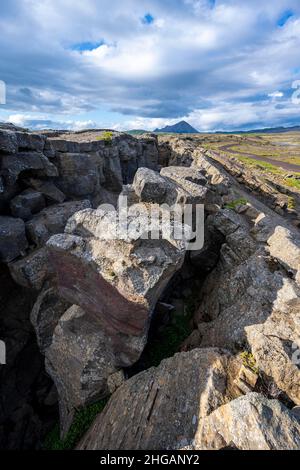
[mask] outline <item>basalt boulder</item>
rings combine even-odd
[[[25,232],[25,225],[23,220],[5,216],[0,216],[0,261],[7,263],[12,261],[21,255],[25,253],[28,246],[28,243]]]
[[[300,422],[299,417],[277,400],[270,400],[262,395],[255,393],[250,393],[222,406],[203,419],[201,425],[195,439],[195,448],[198,450],[219,450],[223,449],[246,450],[299,450],[300,442]]]
[[[76,410],[109,395],[109,378],[118,372],[115,356],[112,350],[110,338],[99,328],[99,324],[91,319],[80,307],[72,306],[60,319],[52,337],[51,345],[46,350],[46,369],[54,381],[59,394],[61,433],[63,437],[70,427]]]
[[[169,450],[181,448],[191,444],[203,419],[217,408],[231,400],[227,389],[231,379],[230,371],[232,358],[228,352],[216,349],[203,349],[177,354],[171,358],[163,361],[157,368],[152,368],[135,376],[126,382],[115,392],[104,410],[98,417],[79,445],[78,450]]]
[[[76,212],[92,206],[88,200],[83,201],[76,201],[66,202],[61,204],[48,207],[43,210],[26,223],[26,229],[29,240],[38,247],[42,247],[53,234],[59,233],[63,232],[68,219]]]
[[[53,265],[58,277],[59,293],[67,300],[77,304],[97,321],[112,340],[113,347],[120,366],[129,366],[137,360],[144,348],[152,313],[159,298],[172,277],[181,267],[184,261],[187,245],[186,240],[175,240],[172,234],[166,232],[164,240],[149,238],[148,219],[138,219],[133,215],[129,218],[125,228],[119,213],[115,211],[104,211],[99,209],[82,211],[74,215],[67,224],[66,233],[52,237],[47,244]],[[159,221],[156,230],[161,227]],[[181,228],[186,228],[179,224]]]

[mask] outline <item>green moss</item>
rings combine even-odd
[[[249,368],[254,372],[257,374],[259,373],[259,369],[257,366],[256,361],[252,353],[248,352],[249,351],[245,351],[241,353],[240,356],[242,358],[243,364],[244,366]]]
[[[290,187],[295,188],[300,190],[300,180],[295,178],[289,178],[285,179],[285,184]]]
[[[183,342],[189,337],[193,330],[192,324],[192,320],[197,304],[197,293],[194,294],[186,302],[184,306],[183,311],[176,315],[173,314],[172,323],[163,328],[163,331],[153,339],[149,341],[145,349],[143,360],[144,368],[147,369],[154,366],[158,366],[162,360],[171,357],[178,352]]]
[[[225,205],[225,208],[229,209],[234,210],[239,206],[242,205],[246,205],[248,201],[246,199],[242,198],[239,199],[231,201]]]
[[[43,446],[44,450],[71,450],[75,448],[77,444],[83,436],[88,430],[95,419],[100,412],[102,412],[109,398],[102,400],[83,409],[77,412],[75,416],[74,420],[66,438],[62,440],[60,439],[59,424],[56,425],[54,429],[50,432],[46,438]]]
[[[106,143],[104,144],[110,145],[112,143],[113,133],[112,131],[104,131],[101,136],[97,137],[96,140],[103,141]]]
[[[295,208],[296,210],[296,203],[294,197],[290,196],[288,198],[288,209],[294,210]]]

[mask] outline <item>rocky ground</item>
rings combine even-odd
[[[103,409],[81,439],[73,444],[79,449],[298,449],[300,445],[300,274],[300,238],[297,208],[291,209],[279,190],[271,190],[239,163],[212,153],[196,138],[143,135],[136,138],[125,134],[108,131],[30,133],[19,128],[3,126],[0,130],[0,299],[0,338],[7,346],[7,364],[1,366],[0,447],[8,449],[39,449],[59,416],[61,439],[67,439],[70,428],[80,413],[103,400]],[[144,203],[150,208],[157,204],[205,204],[205,243],[201,250],[189,251],[186,244],[170,236],[155,241],[129,233],[117,240],[103,240],[101,235],[113,231],[121,216],[118,198],[120,194],[128,196],[131,205]],[[110,209],[98,209],[102,203],[111,204]],[[152,347],[155,342],[158,353],[154,358]]]

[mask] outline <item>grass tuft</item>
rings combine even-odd
[[[76,413],[75,417],[69,432],[65,439],[61,440],[60,437],[59,423],[54,428],[48,435],[45,440],[43,447],[44,450],[70,450],[74,449],[82,437],[88,430],[99,413],[101,413],[108,401],[108,398],[100,401],[94,404],[90,405]]]
[[[114,132],[108,131],[104,131],[101,136],[97,137],[96,140],[100,141],[104,141],[106,145],[110,145],[112,143],[113,133]]]

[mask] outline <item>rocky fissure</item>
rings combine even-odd
[[[252,196],[250,201],[245,200],[243,181],[211,158],[194,138],[146,135],[135,138],[126,134],[108,131],[30,133],[22,129],[0,127],[0,199],[1,339],[7,346],[7,364],[1,367],[1,396],[0,441],[4,448],[40,448],[44,437],[57,418],[58,404],[61,436],[66,436],[77,411],[103,398],[112,398],[78,446],[82,449],[220,449],[234,446],[239,449],[292,449],[300,447],[300,423],[295,406],[300,404],[299,334],[300,296],[300,236],[289,215],[266,206]],[[164,239],[147,239],[147,223],[143,232],[124,232],[121,225],[122,209],[118,197],[128,196],[129,207],[138,210],[144,204],[151,209],[156,204],[205,205],[205,236],[203,249],[189,252],[187,243],[164,231],[164,212],[151,230],[164,232]],[[184,222],[172,220],[172,225],[185,233],[190,233]],[[120,237],[102,238],[118,229]],[[128,219],[134,225],[137,216],[133,212]],[[152,354],[154,344],[160,354]]]

